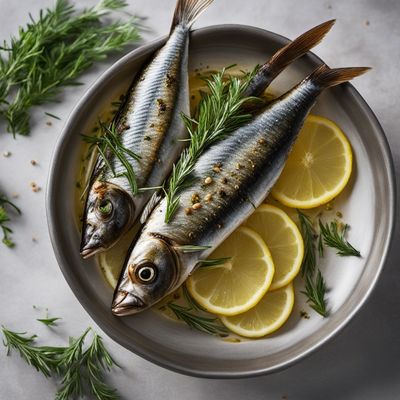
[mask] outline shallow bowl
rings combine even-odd
[[[168,319],[151,310],[129,317],[121,318],[111,315],[110,306],[113,292],[103,278],[94,259],[84,261],[79,254],[80,236],[75,223],[74,193],[76,176],[82,144],[80,134],[89,130],[97,116],[111,100],[126,90],[135,74],[146,59],[166,41],[162,38],[132,51],[107,70],[86,93],[73,111],[66,124],[54,152],[47,192],[48,225],[53,246],[62,273],[81,304],[101,328],[113,339],[129,350],[161,366],[183,373],[196,376],[237,378],[273,372],[300,360],[326,342],[342,329],[358,311],[373,289],[384,264],[393,228],[395,204],[395,186],[391,155],[384,133],[370,108],[350,83],[327,91],[319,99],[313,113],[323,115],[337,122],[346,133],[352,145],[355,158],[355,165],[350,184],[335,203],[335,207],[342,212],[351,227],[351,242],[361,250],[362,258],[337,258],[332,251],[325,257],[321,268],[330,288],[329,301],[331,312],[329,318],[323,319],[310,311],[311,317],[308,321],[299,317],[300,310],[307,309],[303,295],[297,294],[295,309],[286,325],[275,334],[262,339],[230,344],[218,338],[190,330],[184,325]],[[192,33],[190,52],[190,70],[209,68],[216,69],[235,63],[244,69],[251,69],[254,65],[262,63],[289,40],[274,33],[248,26],[232,25],[220,25],[197,30]],[[289,67],[273,84],[273,91],[282,92],[290,88],[319,65],[322,61],[313,54],[308,54]]]

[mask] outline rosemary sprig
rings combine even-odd
[[[173,168],[166,192],[167,204],[165,216],[165,223],[169,222],[179,206],[180,199],[179,192],[191,184],[189,177],[196,162],[205,149],[217,141],[221,140],[244,123],[250,120],[251,114],[243,112],[240,107],[251,98],[243,96],[244,92],[253,76],[255,71],[247,75],[242,79],[235,77],[230,77],[226,80],[226,69],[223,70],[205,79],[209,92],[203,95],[198,107],[197,115],[193,118],[182,114],[182,116],[190,137],[190,146],[183,151],[180,158]]]
[[[220,323],[218,318],[205,317],[195,314],[191,312],[191,308],[181,306],[172,302],[166,304],[179,320],[181,320],[187,324],[190,328],[209,334],[214,335],[218,335],[227,336],[228,330]]]
[[[0,195],[0,227],[3,233],[3,237],[2,241],[6,246],[11,248],[15,246],[15,243],[11,240],[10,235],[12,232],[11,228],[8,227],[7,223],[10,222],[10,218],[6,208],[7,207],[11,208],[19,214],[21,214],[21,210],[14,204],[3,195]]]
[[[337,249],[337,254],[341,256],[352,256],[361,257],[360,252],[356,249],[349,243],[345,237],[349,227],[348,223],[341,226],[340,227],[337,221],[332,221],[328,224],[329,223],[324,224],[319,219],[319,225],[321,234],[323,238],[324,244],[330,247]]]
[[[140,160],[140,156],[124,146],[117,131],[116,123],[112,122],[111,124],[107,125],[101,121],[99,121],[99,125],[103,134],[96,136],[92,136],[82,135],[84,140],[96,146],[103,161],[108,167],[115,177],[120,176],[125,176],[129,183],[133,194],[138,194],[138,189],[135,173],[131,163],[128,157],[130,157],[135,160]],[[112,166],[109,162],[107,156],[110,153],[114,154],[125,168],[125,172],[117,176]]]
[[[109,15],[111,11],[123,9],[127,4],[124,0],[102,0],[95,6],[78,12],[67,0],[56,0],[55,6],[51,9],[41,10],[37,21],[30,15],[31,22],[24,28],[20,27],[18,37],[13,37],[0,48],[0,116],[6,119],[8,131],[14,134],[18,133],[26,135],[30,130],[30,110],[33,106],[57,100],[57,96],[62,86],[79,84],[75,79],[96,61],[104,59],[110,52],[121,50],[127,44],[138,40],[138,21],[134,16],[126,21],[118,20],[112,23],[103,18]]]
[[[112,358],[105,347],[100,336],[95,333],[90,327],[79,337],[75,339],[70,339],[69,345],[65,347],[43,346],[35,346],[36,335],[28,336],[24,333],[13,332],[3,326],[2,330],[4,337],[4,344],[7,349],[7,355],[10,355],[12,349],[17,350],[25,361],[47,377],[55,376],[61,378],[61,387],[56,394],[56,400],[66,400],[81,396],[89,389],[90,393],[98,400],[113,400],[118,398],[116,391],[105,383],[104,377],[104,373],[110,370],[114,365],[118,366]],[[84,348],[86,337],[92,331],[93,337],[92,343],[85,349]]]
[[[184,253],[190,253],[202,251],[208,249],[212,247],[210,246],[206,246],[188,245],[182,245],[176,247],[177,250],[181,250]]]
[[[305,291],[300,292],[307,296],[307,303],[318,313],[324,317],[328,316],[327,304],[325,299],[327,290],[326,284],[320,270],[318,270],[317,275],[315,281],[311,275],[307,275],[305,279]]]
[[[316,234],[314,229],[313,224],[310,218],[299,210],[297,210],[300,224],[301,231],[304,243],[304,255],[301,268],[301,273],[302,277],[309,275],[313,275],[315,271],[316,267],[316,259],[314,239]]]

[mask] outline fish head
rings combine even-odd
[[[129,228],[132,222],[134,215],[134,206],[133,201],[129,194],[118,186],[107,182],[96,181],[91,187],[88,196],[86,204],[83,225],[80,252],[83,258],[87,258],[98,252],[112,247]]]
[[[157,237],[147,236],[138,241],[132,250],[125,263],[125,268],[115,291],[112,306],[112,311],[114,315],[121,316],[129,315],[137,313],[152,306],[172,291],[176,287],[179,280],[179,260],[173,246],[164,240]]]

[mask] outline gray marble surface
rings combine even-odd
[[[400,251],[397,245],[399,234],[398,229],[385,268],[377,286],[367,303],[355,318],[337,337],[306,359],[287,370],[268,376],[233,381],[200,379],[179,375],[156,366],[128,352],[105,336],[106,344],[124,369],[115,371],[110,377],[110,382],[117,387],[124,399],[220,399],[294,399],[299,400],[328,399],[400,399],[400,270]],[[31,136],[13,138],[2,131],[0,135],[0,188],[9,195],[20,194],[16,202],[24,213],[11,224],[17,245],[13,250],[0,245],[0,323],[14,330],[38,333],[45,343],[64,344],[69,335],[78,335],[89,325],[96,326],[75,298],[65,281],[57,265],[48,236],[44,197],[49,165],[54,145],[71,110],[87,88],[117,58],[115,57],[93,68],[82,77],[84,86],[65,89],[60,103],[34,109]],[[201,17],[196,26],[201,26],[224,23],[238,23],[258,26],[292,38],[314,25],[328,19],[337,18],[337,25],[315,52],[330,65],[335,66],[369,65],[373,70],[354,83],[376,114],[386,132],[392,150],[397,172],[400,160],[399,106],[400,28],[400,0],[246,0],[216,0],[214,5]],[[42,400],[55,398],[56,382],[45,378],[28,366],[16,354],[8,358],[0,348],[0,400]],[[173,0],[137,0],[130,2],[129,11],[149,18],[144,22],[149,29],[144,36],[145,41],[167,33],[174,4]],[[0,0],[0,40],[16,33],[17,26],[27,21],[29,11],[37,17],[38,9],[53,4],[48,0],[21,0],[12,2]],[[44,307],[49,307],[50,315],[64,318],[56,332],[42,325],[35,320],[45,315]],[[51,120],[51,126],[46,124],[49,120],[44,111],[51,112],[61,117],[61,121]],[[30,181],[35,181],[43,189],[37,193],[31,192]],[[81,0],[79,6],[91,5],[93,1]],[[12,153],[8,158],[1,156],[6,150]],[[32,309],[32,305],[41,306],[41,310]],[[39,163],[35,166],[31,165],[32,158]]]

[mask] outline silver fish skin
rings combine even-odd
[[[119,316],[133,314],[148,308],[181,285],[195,268],[200,259],[204,259],[245,220],[251,215],[255,208],[261,204],[278,178],[307,115],[321,92],[325,89],[349,80],[365,72],[366,68],[329,69],[325,64],[291,90],[276,100],[252,121],[236,131],[228,138],[212,147],[201,156],[193,173],[194,184],[181,192],[180,207],[169,224],[165,224],[166,200],[161,201],[149,218],[138,240],[128,256],[114,298],[112,312]],[[187,253],[184,248],[189,245],[207,248],[195,252]],[[204,184],[207,177],[213,178],[211,184]]]
[[[181,113],[189,114],[188,51],[190,26],[199,15],[213,0],[178,0],[169,38],[164,46],[158,50],[142,72],[138,74],[125,100],[114,121],[114,125],[123,147],[140,156],[138,160],[126,154],[126,158],[134,171],[138,188],[160,186],[166,178],[172,168],[173,163],[181,153],[184,144],[181,140],[188,136],[181,117]],[[106,163],[100,156],[93,172],[85,209],[81,246],[82,257],[88,257],[115,244],[119,238],[135,223],[153,192],[149,191],[134,193],[126,176],[126,168],[114,153],[108,151]]]

